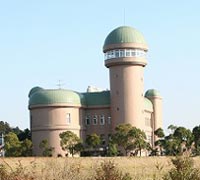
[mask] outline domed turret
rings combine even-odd
[[[150,89],[146,91],[145,96],[146,97],[161,97],[160,92],[154,89]]]
[[[146,51],[148,50],[147,44],[142,33],[135,29],[131,27],[127,26],[122,26],[115,29],[111,32],[109,34],[105,40],[103,48],[103,51],[106,52],[106,51],[118,48],[129,48],[142,49]]]
[[[126,65],[127,64],[137,64],[143,66],[147,65],[146,58],[146,53],[148,49],[147,44],[142,34],[137,30],[131,27],[127,26],[122,26],[115,29],[109,34],[105,40],[103,48],[103,52],[105,53],[105,66],[108,67],[118,64],[122,64]]]
[[[163,123],[162,120],[162,97],[159,92],[160,91],[158,91],[154,89],[150,89],[146,91],[145,96],[147,98],[151,101],[153,105],[153,109],[154,113],[152,114],[153,116],[154,123],[153,128],[154,126],[154,131],[158,129],[158,128],[162,128]],[[156,137],[155,140],[156,142]]]
[[[110,33],[108,35],[104,42],[103,51],[105,55],[105,66],[110,70],[110,76],[111,114],[113,121],[113,130],[117,124],[128,123],[139,128],[143,129],[144,125],[143,117],[142,113],[144,105],[143,88],[144,90],[143,74],[143,70],[147,63],[146,58],[146,53],[148,49],[147,44],[145,40],[143,35],[137,30],[131,27],[127,26],[122,26],[115,29]]]
[[[34,106],[45,105],[45,106],[58,104],[65,105],[69,105],[80,106],[85,104],[84,96],[81,94],[71,90],[57,89],[43,89],[38,87],[32,89],[29,94],[29,106]]]

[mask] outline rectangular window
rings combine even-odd
[[[97,115],[94,115],[93,118],[93,125],[97,125]]]
[[[88,114],[85,119],[85,123],[86,125],[90,125],[90,116]]]
[[[145,120],[145,125],[151,127],[151,119],[146,117]]]
[[[130,55],[130,50],[126,50],[126,57],[129,57]]]
[[[105,123],[105,119],[104,115],[101,115],[100,118],[100,125],[104,125]]]
[[[118,59],[119,55],[119,50],[116,50],[115,53],[115,57],[117,57]]]
[[[70,113],[67,113],[66,116],[66,120],[67,124],[70,124],[71,122],[71,117]]]
[[[124,50],[120,50],[120,55],[118,56],[123,57],[124,57],[124,52],[125,54]]]
[[[107,122],[109,124],[111,124],[111,117],[108,117]]]

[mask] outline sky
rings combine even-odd
[[[170,0],[166,1],[156,0],[151,1],[145,0],[136,1],[132,0],[126,0],[120,1],[116,0],[104,1],[86,0],[82,1],[54,0],[6,0],[8,1],[0,0],[0,93],[0,121],[6,121],[13,127],[19,126],[22,129],[29,128],[28,94],[31,88],[38,86],[45,88],[58,88],[57,84],[61,81],[63,88],[70,89],[80,92],[86,91],[88,84],[105,89],[109,89],[109,77],[108,70],[104,65],[104,56],[102,50],[103,44],[106,37],[113,29],[124,25],[131,26],[142,32],[149,46],[148,57],[148,63],[144,71],[145,91],[153,88],[158,90],[161,94],[163,98],[163,120],[165,129],[171,124],[179,126],[183,126],[191,129],[195,126],[200,124],[200,80],[200,52],[200,13],[199,9],[200,5],[200,1],[196,0]]]

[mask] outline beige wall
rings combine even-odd
[[[86,130],[85,133],[85,139],[86,137],[86,136],[92,134],[92,133],[96,133],[98,135],[104,135],[106,141],[108,141],[108,135],[111,134],[112,129],[111,127],[112,119],[110,119],[111,121],[109,122],[109,117],[111,117],[110,112],[110,107],[99,107],[97,108],[88,108],[85,112],[85,116],[90,116],[90,125],[85,125]],[[104,117],[104,124],[102,124],[101,125],[100,120],[102,114]],[[94,116],[97,116],[97,124],[95,125],[93,121]]]
[[[113,129],[117,125],[123,123],[129,123],[139,128],[144,129],[144,124],[142,112],[143,111],[144,103],[143,91],[144,87],[143,76],[143,66],[129,65],[121,65],[119,66],[113,66],[109,67],[110,71],[110,78],[111,100],[111,114],[113,121]]]
[[[75,133],[80,137],[81,128],[80,124],[83,124],[80,122],[82,118],[82,110],[77,107],[59,107],[54,106],[56,107],[51,107],[31,109],[31,125],[33,146],[33,154],[37,155],[41,155],[41,151],[39,147],[40,142],[44,139],[48,140],[50,146],[55,148],[55,151],[54,156],[57,156],[57,154],[65,154],[60,147],[60,140],[59,135],[61,132],[69,130]],[[69,113],[71,118],[71,123],[67,124],[67,113]]]

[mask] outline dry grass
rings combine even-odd
[[[59,180],[63,179],[80,180],[85,180],[94,175],[96,167],[99,167],[101,163],[109,160],[115,163],[119,170],[125,173],[129,173],[134,179],[140,180],[146,180],[161,179],[164,174],[172,167],[171,158],[167,157],[119,157],[111,158],[95,157],[87,158],[89,157],[83,158],[41,158],[37,157],[37,158],[32,157],[32,158],[0,158],[0,164],[3,164],[8,170],[10,172],[18,170],[21,168],[21,172],[19,170],[19,173],[23,172],[24,176],[30,175],[32,179],[45,180]],[[200,157],[194,158],[195,166],[200,169]]]

